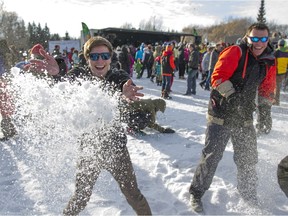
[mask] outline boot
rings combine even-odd
[[[194,197],[195,196],[191,194],[190,199],[191,206],[193,211],[198,212],[196,213],[203,212],[203,205],[200,197],[199,199],[198,199]]]
[[[163,91],[162,92],[162,98],[167,99],[172,99],[171,95],[170,97],[167,91],[165,90]]]

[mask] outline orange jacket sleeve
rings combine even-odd
[[[172,54],[169,59],[170,62],[169,62],[172,69],[175,70],[176,67],[174,61],[174,57]]]
[[[229,80],[238,66],[239,59],[241,58],[242,52],[240,47],[235,45],[236,46],[231,46],[223,50],[220,54],[217,62],[214,68],[214,70],[211,76],[211,83],[213,88],[215,88],[219,85],[227,80]]]

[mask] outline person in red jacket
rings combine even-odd
[[[161,57],[162,73],[162,98],[167,99],[171,99],[171,96],[170,98],[169,94],[171,90],[171,83],[173,75],[173,73],[176,67],[174,63],[174,60],[173,49],[172,45],[168,44],[165,49]]]
[[[272,46],[268,43],[269,37],[269,29],[265,24],[259,23],[254,23],[248,29],[240,45],[231,46],[223,50],[220,54],[211,77],[212,90],[210,96],[208,108],[206,136],[205,143],[200,161],[195,171],[191,185],[189,189],[192,209],[197,212],[203,211],[203,207],[201,199],[205,192],[211,185],[217,167],[222,157],[229,139],[231,139],[234,151],[234,159],[237,169],[237,188],[241,197],[248,203],[257,204],[257,180],[256,165],[258,161],[257,142],[256,131],[253,124],[253,113],[256,107],[255,103],[257,92],[258,94],[258,106],[261,118],[260,120],[263,125],[268,128],[272,126],[271,115],[271,106],[273,101],[276,82],[276,75],[275,60]]]

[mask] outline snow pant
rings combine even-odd
[[[133,208],[137,215],[152,215],[151,210],[146,199],[142,194],[139,189],[137,183],[136,178],[128,150],[125,145],[117,155],[112,155],[106,159],[114,162],[112,163],[105,163],[104,161],[96,160],[96,161],[86,157],[82,157],[78,164],[78,171],[76,175],[76,180],[75,191],[68,204],[63,211],[63,215],[76,215],[80,213],[86,206],[91,197],[93,188],[100,173],[101,169],[105,169],[110,172],[119,185],[120,188],[130,206]]]
[[[10,117],[4,117],[2,120],[0,116],[0,118],[1,119],[0,122],[1,122],[0,125],[0,141],[4,141],[7,140],[17,134],[16,128],[15,127]]]
[[[200,199],[209,188],[211,184],[219,162],[221,160],[227,144],[230,138],[231,138],[234,151],[234,161],[237,167],[237,180],[238,184],[237,187],[240,194],[244,199],[249,200],[255,198],[257,194],[256,190],[258,177],[257,179],[256,166],[258,159],[256,133],[253,125],[231,129],[225,126],[209,122],[208,123],[206,131],[205,145],[202,151],[202,155],[199,163],[195,171],[192,182],[190,186],[189,192],[195,196],[193,197]]]
[[[187,83],[187,87],[186,94],[196,94],[196,75],[198,71],[199,70],[195,69],[189,68],[188,72]]]

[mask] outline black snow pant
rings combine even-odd
[[[151,210],[148,203],[146,199],[140,191],[137,184],[136,178],[130,157],[127,147],[125,145],[120,148],[116,150],[106,149],[102,149],[102,155],[100,151],[94,158],[93,155],[89,156],[85,155],[82,148],[82,152],[84,155],[80,159],[78,163],[78,171],[76,175],[76,180],[75,191],[68,204],[63,211],[63,215],[78,215],[86,206],[91,197],[93,188],[100,173],[102,169],[109,171],[119,185],[120,188],[130,206],[133,208],[137,215],[152,215]],[[86,149],[86,154],[93,151],[95,149],[88,150],[90,148]],[[111,154],[105,154],[105,150],[107,152],[114,152]],[[112,136],[116,136],[113,133]],[[122,139],[122,137],[118,139]]]
[[[196,169],[189,191],[195,198],[200,199],[209,188],[211,184],[217,168],[218,164],[222,158],[224,152],[229,139],[231,138],[234,151],[234,161],[237,167],[237,180],[238,184],[237,187],[240,194],[245,200],[250,200],[255,198],[257,194],[256,190],[257,186],[257,180],[256,165],[258,161],[257,143],[256,134],[254,127],[252,124],[250,126],[231,129],[225,126],[209,122],[207,126],[206,133],[205,144],[200,161]]]

